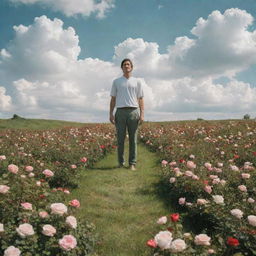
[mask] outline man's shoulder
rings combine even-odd
[[[113,82],[114,83],[119,82],[123,80],[123,76],[121,76],[119,77],[114,79]]]

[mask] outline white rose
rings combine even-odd
[[[77,226],[77,221],[75,217],[73,216],[68,216],[66,219],[66,224],[70,227],[75,229]]]
[[[32,225],[28,224],[29,223],[25,223],[20,225],[18,226],[20,227],[16,228],[16,230],[21,237],[24,238],[27,236],[29,236],[34,235],[34,231]]]
[[[172,241],[172,233],[168,231],[160,231],[155,237],[154,239],[159,247],[162,249],[169,249]]]
[[[43,226],[43,230],[42,233],[47,236],[54,236],[56,233],[56,229],[51,225],[47,224]]]
[[[67,213],[67,207],[62,203],[54,203],[53,205],[52,203],[50,207],[52,211],[51,213],[53,214],[64,215],[62,214]]]
[[[237,218],[241,219],[243,216],[243,212],[241,210],[237,209],[232,209],[230,212],[231,214]]]
[[[247,218],[250,225],[255,226],[256,226],[256,216],[252,215],[249,215]]]
[[[224,199],[223,196],[219,195],[214,195],[212,196],[215,203],[218,204],[223,204],[224,203]]]
[[[175,253],[180,252],[181,252],[186,249],[186,242],[185,244],[184,240],[180,239],[175,239],[177,240],[174,240],[171,244],[170,248],[171,252]]]

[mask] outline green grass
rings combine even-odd
[[[33,129],[31,130],[40,129],[51,129],[67,127],[81,127],[85,125],[84,123],[72,122],[56,120],[33,119],[27,119],[20,118],[16,119],[0,119],[0,130],[3,129]],[[92,125],[94,124],[89,124]]]
[[[142,256],[150,255],[150,250],[146,245],[147,240],[153,238],[156,233],[161,229],[156,222],[157,218],[169,213],[170,211],[162,200],[159,185],[161,175],[157,156],[153,153],[149,152],[145,147],[139,144],[138,149],[138,162],[136,171],[132,171],[126,168],[117,168],[116,152],[109,155],[95,165],[93,169],[85,170],[82,172],[79,183],[79,188],[72,191],[72,192],[67,200],[78,199],[81,203],[81,207],[78,212],[78,216],[88,221],[93,222],[96,226],[96,231],[99,235],[100,241],[96,249],[98,254],[103,256],[133,256],[137,255]],[[126,146],[126,152],[128,151]]]

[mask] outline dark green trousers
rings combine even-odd
[[[115,123],[117,136],[118,156],[118,161],[121,166],[125,163],[124,154],[124,146],[126,134],[126,130],[128,131],[129,141],[129,165],[135,165],[137,160],[137,133],[139,121],[139,110],[134,108],[117,108],[115,115]]]

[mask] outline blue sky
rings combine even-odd
[[[0,5],[0,58],[0,118],[5,118],[15,113],[28,117],[72,120],[88,122],[92,121],[103,122],[108,120],[109,92],[113,78],[120,75],[119,63],[122,58],[129,57],[133,59],[135,64],[134,75],[142,78],[145,83],[146,99],[146,119],[154,121],[159,120],[194,119],[198,117],[209,119],[240,118],[246,113],[256,116],[255,107],[256,91],[255,87],[256,51],[255,20],[256,14],[256,0],[250,0],[103,0],[99,1],[89,0],[1,0]],[[207,22],[202,25],[196,25],[200,18]],[[49,33],[58,34],[57,38],[49,38]],[[73,27],[73,33],[67,31],[69,27]],[[54,23],[54,19],[57,19],[63,23]],[[20,25],[27,28],[25,34]],[[106,5],[98,6],[99,2]],[[57,45],[61,45],[59,50]]]

